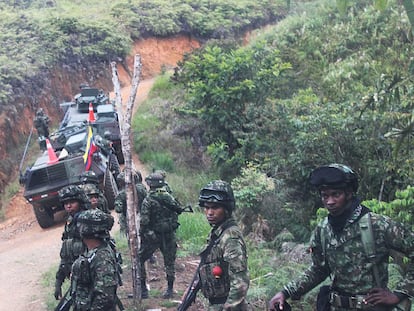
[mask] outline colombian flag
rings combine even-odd
[[[92,154],[96,152],[98,148],[95,143],[91,126],[88,126],[88,130],[87,143],[85,153],[83,156],[84,161],[85,165],[85,171],[87,171],[90,169],[92,162]]]

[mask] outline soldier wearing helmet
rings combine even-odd
[[[99,180],[95,172],[91,171],[86,171],[81,174],[80,179],[81,182],[80,186],[85,192],[89,198],[94,196],[98,195],[98,199],[97,208],[101,209],[103,211],[108,213],[110,212],[109,207],[108,201],[105,196],[103,192],[99,187]],[[90,193],[92,192],[90,191],[94,192],[96,193]],[[95,192],[98,191],[97,193]]]
[[[144,262],[152,257],[155,251],[159,248],[163,256],[167,282],[168,286],[163,295],[164,299],[172,298],[173,294],[173,288],[175,277],[175,262],[177,249],[176,236],[175,232],[179,225],[178,220],[178,216],[183,210],[180,203],[165,189],[165,177],[157,171],[149,175],[145,180],[150,189],[142,204],[140,228],[141,246],[139,253],[141,260],[141,280],[142,298],[148,298],[148,290],[146,284],[146,272]]]
[[[117,298],[116,293],[119,280],[118,280],[116,256],[114,250],[109,243],[110,235],[110,231],[113,225],[114,221],[113,217],[109,214],[105,213],[98,209],[91,209],[80,214],[77,221],[77,228],[86,247],[86,251],[76,259],[72,267],[72,274],[71,278],[72,282],[71,289],[74,298],[73,305],[75,310],[115,310]]]
[[[106,204],[104,204],[105,201],[100,198],[103,195],[96,185],[92,184],[84,184],[83,187],[84,191],[88,198],[90,203],[90,208],[93,209],[99,209],[106,213],[110,213],[110,212]]]
[[[346,165],[333,163],[328,165],[321,166],[312,171],[309,178],[310,184],[318,190],[323,205],[328,211],[328,216],[317,225],[312,234],[310,245],[312,264],[298,279],[289,283],[269,301],[269,310],[283,310],[287,305],[286,298],[298,299],[328,278],[332,278],[332,284],[328,286],[321,286],[317,302],[317,310],[392,310],[398,303],[405,304],[414,293],[414,272],[411,268],[406,276],[396,287],[394,291],[388,290],[388,266],[391,251],[402,253],[412,263],[414,259],[414,233],[403,225],[394,221],[388,217],[371,212],[367,207],[361,204],[359,199],[356,195],[358,188],[358,177],[354,171]]]
[[[60,264],[56,274],[55,289],[54,295],[57,300],[62,297],[61,287],[65,279],[69,278],[72,264],[77,257],[83,252],[84,248],[81,238],[76,226],[77,218],[81,212],[88,209],[90,204],[88,199],[82,188],[76,185],[71,185],[63,188],[58,193],[60,202],[64,207],[68,215],[68,217],[62,236],[62,244],[60,252]]]
[[[50,120],[49,118],[44,112],[42,108],[39,108],[36,113],[36,115],[34,121],[34,125],[38,133],[39,138],[42,137],[48,138],[49,136],[49,124]]]
[[[230,184],[221,180],[215,180],[210,182],[201,189],[199,196],[199,204],[204,210],[207,220],[212,228],[208,238],[208,244],[200,255],[199,277],[201,284],[201,291],[205,297],[209,302],[209,310],[251,310],[251,306],[247,303],[246,298],[250,282],[247,264],[247,251],[245,242],[243,238],[242,233],[232,215],[235,208],[235,200],[232,188]]]
[[[127,210],[126,198],[125,183],[125,172],[120,172],[117,177],[117,183],[119,187],[119,191],[117,197],[116,195],[114,206],[115,206],[115,210],[118,214],[118,219],[120,226],[120,230],[126,234],[128,232],[127,221],[127,214],[126,216]],[[133,171],[133,180],[135,185],[138,198],[138,211],[142,210],[141,209],[142,203],[147,194],[147,189],[142,183],[142,177],[140,171]]]

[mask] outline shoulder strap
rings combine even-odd
[[[226,230],[231,227],[236,225],[237,224],[233,221],[230,221],[223,225],[221,233],[218,236],[212,235],[210,239],[209,243],[206,248],[200,255],[200,262],[199,266],[201,266],[204,262],[207,256],[210,252],[214,244],[218,241],[225,231]]]
[[[325,261],[326,257],[326,228],[328,221],[327,216],[323,221],[320,232],[321,241],[322,251],[322,253]]]
[[[375,260],[376,256],[375,244],[374,235],[372,227],[371,213],[369,212],[363,215],[359,221],[360,230],[361,234],[361,238],[365,253],[368,258],[372,264],[372,267],[375,281],[377,286],[379,287],[381,286],[379,274],[378,267]]]

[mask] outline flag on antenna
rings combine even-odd
[[[84,161],[85,165],[85,171],[88,171],[91,167],[92,161],[92,157],[94,153],[98,150],[98,148],[94,141],[94,138],[92,128],[91,126],[88,126],[88,131],[87,142],[85,152],[83,156]]]

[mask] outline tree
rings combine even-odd
[[[141,291],[139,279],[140,279],[140,260],[137,256],[140,245],[139,229],[140,225],[140,215],[138,209],[138,199],[135,185],[134,184],[132,176],[131,133],[131,123],[133,108],[138,87],[142,67],[141,60],[139,55],[135,55],[134,70],[131,86],[132,85],[127,104],[127,108],[124,117],[122,106],[122,101],[120,93],[120,85],[115,61],[111,63],[116,105],[120,113],[121,135],[122,146],[125,162],[125,177],[127,205],[127,209],[128,235],[130,250],[132,271],[133,293],[134,300],[141,299]]]

